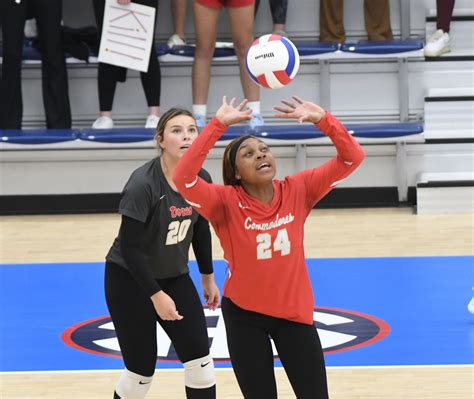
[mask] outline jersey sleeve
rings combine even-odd
[[[223,202],[224,186],[211,183],[202,178],[198,174],[210,150],[228,127],[216,118],[213,118],[210,123],[206,126],[179,161],[173,173],[173,180],[182,196],[205,218],[211,222],[216,221],[223,216]]]
[[[161,290],[161,287],[154,277],[150,267],[140,247],[144,233],[145,227],[144,223],[138,221],[123,215],[120,228],[120,242],[121,252],[124,259],[130,272],[133,277],[150,297]]]
[[[200,215],[194,226],[192,245],[200,273],[203,274],[213,274],[212,251],[212,241],[209,223],[204,217]],[[198,175],[208,183],[212,183],[212,179],[209,173],[205,169],[201,169]]]
[[[201,274],[213,274],[212,251],[212,242],[210,229],[209,222],[200,215],[197,221],[194,225],[193,238],[192,242],[193,250],[195,255],[199,270]]]
[[[303,171],[292,176],[294,180],[303,182],[306,191],[306,205],[309,210],[337,185],[353,172],[361,163],[365,156],[364,150],[346,129],[342,123],[337,120],[334,116],[327,112],[316,126],[331,139],[337,150],[337,155],[322,165],[316,168]]]
[[[119,207],[119,212],[120,214],[137,220],[143,223],[145,223],[152,207],[152,189],[148,183],[135,174],[132,174],[123,191]]]

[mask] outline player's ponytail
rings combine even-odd
[[[235,176],[235,164],[231,162],[230,154],[233,146],[239,138],[237,138],[227,145],[224,152],[222,168],[223,178],[224,185],[240,185],[240,181]]]
[[[239,148],[246,139],[255,137],[251,135],[246,135],[235,138],[231,143],[229,143],[225,149],[223,159],[223,177],[224,185],[241,185],[240,180],[235,177],[236,171],[236,155]]]

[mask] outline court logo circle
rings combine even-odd
[[[377,342],[384,338],[390,331],[389,325],[381,319],[362,313],[340,309],[316,307],[313,314],[314,324],[318,331],[324,353],[327,354],[351,350]],[[79,350],[94,354],[121,358],[121,353],[114,327],[109,315],[74,324],[62,333],[62,339],[65,344]],[[215,311],[204,308],[207,323],[211,354],[216,362],[230,362],[227,346],[224,322],[220,308]],[[157,338],[158,350],[157,357],[159,361],[172,362],[179,361],[175,350],[169,338],[161,326],[157,322]],[[275,359],[278,359],[276,350],[273,345]]]

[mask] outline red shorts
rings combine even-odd
[[[241,7],[248,6],[256,2],[254,1],[256,0],[196,0],[200,5],[211,8],[223,8],[221,7],[236,8]]]

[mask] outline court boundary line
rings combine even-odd
[[[473,368],[474,364],[440,364],[438,365],[402,365],[360,366],[327,366],[326,369],[331,370],[339,369],[343,370],[358,369],[400,369],[404,368],[408,369],[417,368]],[[5,375],[38,374],[57,374],[80,373],[99,373],[116,372],[118,373],[123,371],[123,369],[92,369],[90,370],[54,370],[46,371],[40,370],[30,371],[14,371],[0,372],[0,376]],[[183,372],[185,368],[166,368],[164,369],[155,369],[156,372]],[[227,368],[215,368],[214,370],[217,372],[234,371],[231,367]],[[284,370],[284,367],[275,367],[275,370]]]

